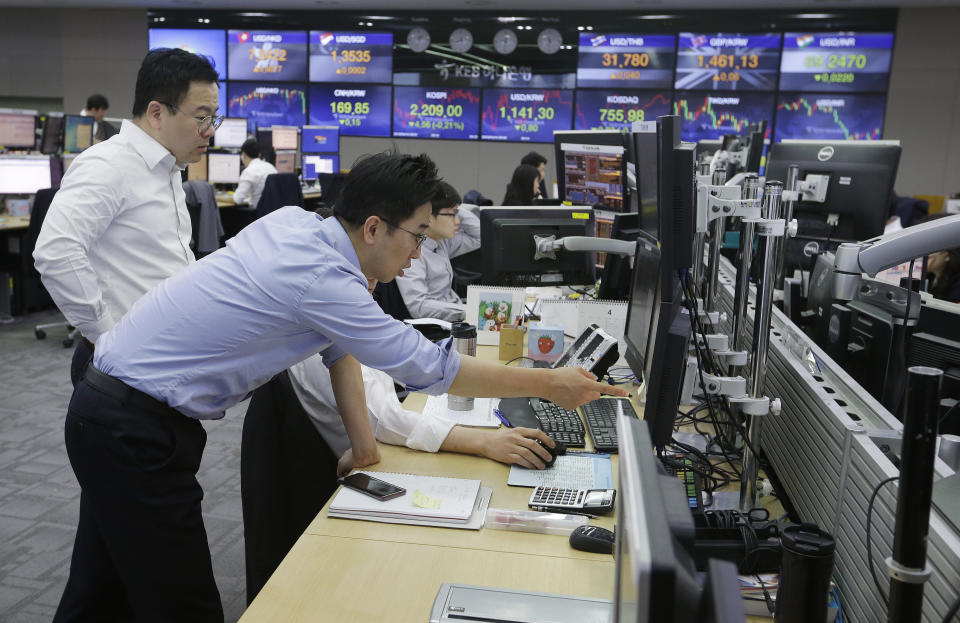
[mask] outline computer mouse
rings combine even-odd
[[[589,525],[581,525],[574,529],[569,538],[570,545],[575,549],[595,553],[613,554],[615,536],[614,532],[599,526]]]
[[[550,460],[545,462],[547,468],[552,467],[555,461],[557,456],[564,455],[567,449],[564,443],[554,440],[555,445],[552,449],[538,440],[537,441],[540,445],[547,449],[551,456]]]

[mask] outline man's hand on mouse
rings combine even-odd
[[[483,447],[483,455],[499,462],[507,464],[514,464],[533,469],[544,469],[551,459],[551,455],[547,448],[553,448],[556,443],[542,430],[520,427],[501,428],[488,434]]]

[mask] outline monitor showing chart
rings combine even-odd
[[[0,113],[0,146],[7,148],[29,149],[34,147],[36,140],[36,116],[32,114]]]
[[[248,123],[246,118],[225,118],[220,127],[215,131],[214,143],[217,147],[230,148],[241,148],[248,135]]]
[[[209,153],[207,158],[208,180],[213,183],[230,184],[235,184],[239,182],[241,160],[239,154],[231,153]]]

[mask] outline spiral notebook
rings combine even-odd
[[[341,487],[329,508],[329,515],[335,517],[390,521],[395,520],[406,523],[434,522],[445,523],[467,523],[474,513],[481,491],[481,481],[477,480],[399,473],[365,471],[361,472],[406,489],[406,493],[399,497],[384,501],[379,500],[346,487]]]
[[[468,286],[467,299],[466,322],[476,326],[478,334],[477,343],[481,345],[499,345],[500,328],[505,325],[522,324],[524,313],[524,305],[526,298],[525,288],[484,286],[472,286]]]

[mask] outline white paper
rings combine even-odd
[[[493,413],[493,409],[500,403],[498,398],[474,398],[474,408],[470,411],[458,411],[450,410],[447,405],[448,394],[443,394],[436,396],[432,395],[427,398],[426,404],[423,409],[423,414],[437,417],[465,426],[498,428],[501,422]]]
[[[402,496],[387,500],[380,500],[342,486],[331,504],[331,511],[353,514],[367,514],[377,516],[409,517],[436,520],[456,520],[463,522],[470,518],[480,489],[481,481],[477,480],[385,472],[364,471],[360,472],[406,489],[406,493]],[[439,508],[424,508],[415,506],[412,495],[415,490],[419,490],[429,497],[440,500]]]
[[[406,517],[402,518],[354,514],[346,512],[337,512],[332,509],[328,512],[328,516],[337,518],[354,519],[387,523],[415,525],[477,530],[483,527],[485,517],[493,491],[491,487],[481,487],[471,516],[467,522],[436,520],[421,518]]]
[[[609,455],[565,455],[557,457],[553,466],[543,470],[530,469],[515,465],[511,466],[507,485],[529,487],[544,486],[586,489],[604,489],[613,488],[612,464]]]

